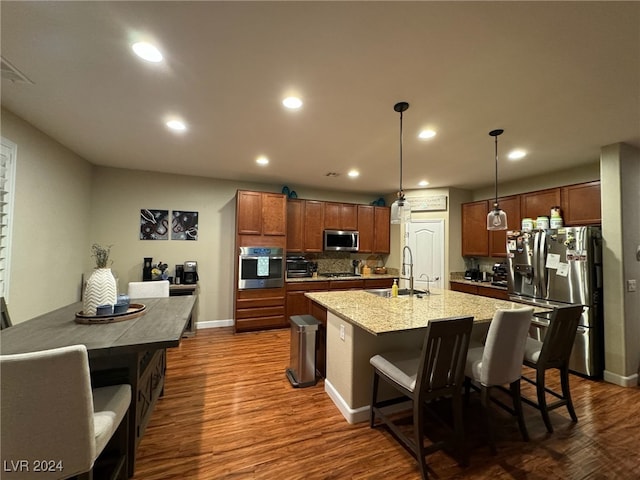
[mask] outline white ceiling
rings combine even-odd
[[[397,101],[408,101],[411,107],[404,115],[404,188],[417,188],[417,181],[427,179],[432,187],[478,188],[493,184],[494,142],[487,132],[498,127],[506,130],[499,140],[501,182],[597,162],[601,146],[622,141],[640,147],[640,2],[168,2],[15,2],[1,1],[1,55],[33,81],[33,85],[2,80],[1,104],[94,164],[220,178],[383,194],[399,189],[399,115],[392,108]],[[145,63],[131,53],[130,42],[141,37],[155,40],[166,57],[162,65]],[[163,119],[170,113],[183,117],[191,128],[180,136],[166,130]],[[286,111],[279,102],[291,90],[298,92],[305,104],[299,112]],[[430,141],[419,141],[415,135],[425,126],[433,126],[439,134]],[[505,153],[518,146],[530,154],[518,162],[508,161]],[[262,154],[272,159],[269,167],[257,167],[254,159]],[[352,167],[361,171],[360,178],[350,179],[346,174]],[[337,178],[325,177],[329,171],[341,173]]]

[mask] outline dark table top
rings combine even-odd
[[[82,311],[82,303],[78,302],[13,326],[0,332],[0,353],[5,354],[23,353],[78,344],[85,344],[91,358],[175,347],[179,345],[181,337],[191,314],[196,298],[195,296],[177,296],[165,298],[132,299],[132,302],[146,304],[146,312],[141,316],[133,319],[105,324],[80,324],[75,322],[75,314]]]

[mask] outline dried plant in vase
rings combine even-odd
[[[96,315],[96,307],[99,305],[114,305],[117,301],[117,288],[115,279],[109,267],[108,269],[111,245],[105,247],[99,244],[94,243],[91,248],[92,252],[92,256],[95,260],[96,266],[94,271],[86,282],[83,298],[83,313],[86,315]]]

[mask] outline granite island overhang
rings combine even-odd
[[[523,308],[523,304],[447,290],[433,290],[431,295],[386,298],[362,290],[311,292],[305,294],[310,300],[327,311],[326,331],[326,367],[325,390],[350,424],[368,420],[372,371],[369,361],[370,357],[381,352],[398,349],[421,349],[425,331],[430,320],[466,316],[474,316],[474,331],[471,342],[481,342],[496,310]],[[536,307],[535,313],[547,311]]]

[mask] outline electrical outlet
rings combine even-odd
[[[637,287],[637,283],[635,279],[631,279],[627,280],[627,291],[630,292],[636,292]]]
[[[344,325],[340,325],[340,338],[343,342],[345,339],[345,327]]]

